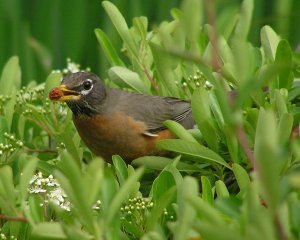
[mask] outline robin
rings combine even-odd
[[[165,153],[155,147],[156,142],[162,139],[176,138],[162,123],[167,120],[173,120],[179,123],[187,129],[193,128],[194,124],[192,117],[190,102],[171,97],[167,97],[153,96],[125,91],[108,87],[100,80],[98,76],[90,72],[77,72],[66,76],[59,87],[53,89],[49,94],[50,100],[66,102],[73,113],[73,122],[82,140],[93,153],[103,158],[110,163],[112,155],[119,154],[128,164],[135,158],[147,155],[164,155]]]

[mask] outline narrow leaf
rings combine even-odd
[[[127,68],[118,66],[117,66],[110,68],[108,72],[109,78],[116,84],[120,87],[130,88],[140,93],[143,93],[150,94],[150,86],[147,86],[147,84],[141,80],[138,74],[132,71]]]
[[[205,162],[211,163],[217,163],[229,168],[230,168],[228,164],[225,162],[223,158],[213,151],[197,143],[186,141],[179,139],[169,139],[167,140],[162,140],[157,143],[157,147],[163,149],[171,151],[188,156],[198,161],[201,160]]]
[[[184,140],[197,143],[197,140],[193,137],[191,133],[190,133],[180,124],[176,122],[171,120],[168,120],[164,122],[164,125],[169,129],[179,138],[183,140]]]
[[[120,58],[119,57],[117,53],[110,40],[107,36],[102,30],[97,28],[96,30],[95,28],[95,34],[100,45],[106,57],[112,66],[124,66],[124,64]]]

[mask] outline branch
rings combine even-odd
[[[0,219],[3,220],[9,221],[22,222],[28,222],[28,220],[23,216],[9,216],[2,214],[0,214]]]
[[[211,26],[212,26],[209,38],[212,45],[212,49],[213,53],[212,58],[212,65],[213,69],[217,72],[221,69],[221,61],[219,57],[218,39],[217,35],[216,26],[216,22],[215,5],[215,1],[213,0],[206,0],[205,3],[206,8],[208,17],[208,21]]]
[[[36,149],[26,148],[25,150],[29,152],[33,152],[44,153],[58,153],[58,151],[53,149],[48,148],[46,149]]]
[[[256,161],[254,157],[254,154],[251,148],[248,140],[244,129],[243,126],[239,126],[237,130],[237,137],[242,148],[248,159],[253,167],[254,172],[255,171],[257,170],[257,166]]]
[[[158,94],[159,94],[160,90],[159,92],[159,88],[153,77],[151,76],[148,70],[144,64],[142,64],[142,67],[144,72],[149,80],[151,84]]]

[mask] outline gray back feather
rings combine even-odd
[[[192,117],[191,109],[191,105],[189,101],[184,101],[176,98],[168,97],[152,96],[141,94],[129,92],[122,91],[117,89],[112,89],[106,88],[107,94],[105,103],[103,103],[101,109],[98,110],[101,112],[122,112],[138,121],[141,121],[145,123],[147,127],[147,131],[154,133],[160,130],[165,129],[163,122],[167,120],[173,120],[179,123],[188,129],[192,129],[195,123]]]

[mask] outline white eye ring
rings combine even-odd
[[[85,89],[80,92],[82,94],[80,95],[85,95],[89,94],[89,93],[93,88],[92,80],[90,79],[88,79],[84,81],[82,85],[87,82],[89,82],[91,85],[90,89]]]

